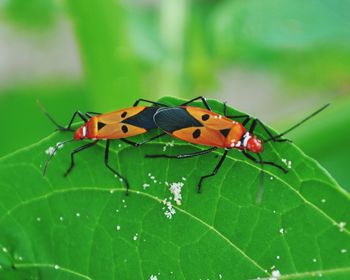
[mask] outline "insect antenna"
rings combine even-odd
[[[41,104],[39,100],[37,100],[37,104],[40,109],[47,117],[57,128],[57,130],[62,131],[73,131],[72,129],[68,128],[66,128],[58,124],[54,119],[47,111],[43,105]]]
[[[331,104],[327,104],[325,105],[316,111],[305,118],[301,121],[296,124],[282,133],[272,137],[264,141],[264,142],[268,142],[272,140],[276,140],[282,137],[291,131],[298,127],[305,122],[313,117],[318,114],[329,106]]]
[[[259,175],[259,187],[256,196],[256,203],[259,204],[261,203],[263,194],[264,192],[264,172],[265,174],[263,160],[260,154],[257,154],[258,157],[260,162],[261,162],[261,171]]]
[[[48,153],[50,154],[48,158],[45,163],[45,165],[43,171],[43,176],[45,176],[49,163],[53,157],[56,153],[59,148],[63,147],[63,145],[69,142],[74,141],[74,139],[70,139],[62,142],[58,142],[53,150],[52,150]]]

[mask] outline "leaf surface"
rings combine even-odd
[[[219,160],[220,152],[188,159],[145,159],[144,154],[175,154],[191,152],[205,148],[178,141],[173,145],[169,136],[138,148],[132,147],[118,141],[114,141],[111,162],[128,180],[131,186],[130,196],[126,196],[122,183],[109,172],[103,164],[104,152],[102,143],[77,155],[75,168],[67,179],[61,176],[69,166],[69,151],[83,143],[72,143],[59,150],[50,164],[46,177],[42,177],[42,168],[47,156],[44,150],[60,141],[71,138],[71,134],[57,132],[39,142],[0,159],[0,279],[150,279],[155,276],[159,279],[244,279],[269,278],[277,269],[281,274],[280,279],[309,279],[322,275],[324,279],[350,279],[350,261],[349,196],[318,163],[308,157],[291,143],[266,144],[263,159],[282,164],[281,159],[291,160],[291,169],[287,175],[269,165],[264,167],[264,191],[261,203],[257,205],[256,200],[261,175],[261,166],[246,160],[238,151],[232,151],[217,175],[204,182],[202,194],[196,194],[196,186],[201,175],[209,174]],[[175,203],[168,185],[183,182],[181,206]],[[169,220],[166,216],[169,207],[163,203],[164,198],[171,203],[175,212]],[[215,101],[209,101],[215,111],[222,112],[223,105]],[[169,104],[181,104],[181,100],[164,98],[160,101]],[[231,108],[229,114],[241,114]],[[258,129],[257,134],[263,137],[263,133]]]

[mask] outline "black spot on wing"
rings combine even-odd
[[[201,130],[200,129],[196,129],[192,134],[193,138],[195,139],[199,138],[201,134]]]
[[[157,127],[155,123],[154,122],[153,117],[156,112],[160,107],[146,107],[146,108],[137,114],[123,120],[122,123],[128,124],[148,130],[153,129]]]
[[[127,133],[128,131],[128,127],[125,125],[124,124],[121,128],[124,133]]]
[[[203,121],[207,121],[209,118],[210,117],[209,114],[203,114],[205,115],[201,115],[203,116],[201,117]]]
[[[102,129],[106,124],[101,122],[98,122],[97,124],[98,130]]]
[[[123,112],[121,115],[122,118],[125,118],[127,114],[127,112]]]
[[[163,130],[170,133],[184,128],[195,127],[203,127],[203,125],[192,116],[188,112],[185,108],[178,107],[168,108],[164,107],[159,109],[154,116],[154,120],[157,126]]]
[[[227,137],[228,133],[229,135],[230,129],[223,129],[219,131],[221,132],[221,134],[225,137]]]

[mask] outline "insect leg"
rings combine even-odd
[[[73,114],[72,118],[68,124],[67,127],[64,127],[58,124],[54,119],[47,111],[42,104],[38,101],[37,102],[37,103],[39,107],[42,111],[48,118],[57,128],[57,130],[64,131],[72,131],[71,126],[76,116],[78,116],[85,122],[87,122],[87,120],[85,116],[79,111],[77,111]]]
[[[221,167],[229,151],[230,150],[225,150],[225,151],[217,165],[211,174],[206,175],[201,177],[197,187],[197,192],[200,193],[201,191],[202,184],[203,180],[204,180],[209,177],[214,176],[215,176]]]
[[[126,195],[128,195],[129,188],[129,184],[126,178],[125,178],[120,174],[112,167],[109,164],[109,152],[110,140],[106,140],[105,155],[105,157],[104,161],[107,168],[111,171],[112,171],[115,176],[119,178],[125,183],[126,189]]]
[[[133,107],[138,106],[139,103],[143,101],[144,102],[159,106],[167,107],[169,106],[161,103],[148,100],[144,99],[138,99],[133,105]]]
[[[213,147],[209,149],[196,152],[187,154],[171,155],[158,154],[152,155],[145,155],[146,158],[173,158],[178,159],[189,158],[191,157],[203,155],[211,152],[219,148],[216,147]]]
[[[287,139],[278,139],[274,136],[272,134],[266,126],[258,119],[254,119],[254,120],[251,125],[249,129],[249,132],[253,134],[257,124],[259,124],[268,135],[270,140],[274,142],[291,142],[291,140]]]
[[[166,133],[162,133],[160,134],[155,136],[138,143],[124,138],[121,138],[120,140],[132,146],[137,147],[138,147],[144,144],[154,140],[163,136],[167,134]]]
[[[226,102],[222,103],[224,104],[224,107],[223,112],[225,117],[233,119],[240,118],[245,118],[250,119],[250,116],[246,114],[244,115],[228,115]]]
[[[67,171],[66,171],[64,175],[65,177],[68,176],[74,166],[74,155],[77,153],[82,151],[95,145],[98,141],[97,139],[96,141],[88,143],[88,144],[82,146],[75,149],[71,154],[71,164]]]
[[[288,170],[283,167],[282,166],[277,164],[273,162],[267,161],[262,161],[264,160],[254,158],[252,155],[244,151],[241,152],[249,159],[256,163],[261,164],[265,164],[273,166],[281,170],[282,172],[287,173],[288,173]]]
[[[184,106],[195,101],[200,100],[201,100],[203,104],[206,108],[207,109],[210,111],[212,111],[212,110],[209,105],[206,99],[207,98],[202,97],[204,96],[201,96],[197,97],[186,102],[180,105],[183,106]]]
[[[84,114],[90,118],[94,116],[92,115],[101,115],[101,113],[93,112],[87,112]]]

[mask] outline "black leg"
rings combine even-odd
[[[249,115],[245,114],[246,115],[228,115],[227,111],[227,107],[226,102],[222,103],[224,104],[224,107],[223,112],[225,117],[233,119],[244,118],[250,118]]]
[[[126,189],[126,195],[128,195],[129,188],[129,184],[126,178],[125,178],[120,174],[112,167],[109,164],[109,152],[110,140],[106,140],[105,156],[105,160],[104,161],[107,168],[111,171],[112,171],[115,176],[121,179],[121,181],[125,183]]]
[[[153,105],[165,107],[167,107],[169,106],[161,103],[148,100],[144,99],[138,99],[133,105],[133,107],[138,106],[139,103],[143,101],[144,102],[149,103]]]
[[[57,130],[64,131],[73,131],[71,128],[71,126],[75,118],[78,116],[85,122],[87,122],[87,120],[86,118],[80,111],[76,111],[73,115],[70,121],[67,126],[68,127],[64,127],[57,123],[54,119],[47,111],[39,101],[37,101],[37,103],[39,107],[42,111],[48,118],[57,128]]]
[[[95,145],[98,141],[97,139],[96,141],[88,143],[88,144],[82,146],[77,148],[78,149],[73,150],[73,152],[71,154],[71,164],[67,171],[66,171],[64,175],[65,177],[68,176],[74,166],[74,155],[77,153],[82,151]]]
[[[203,180],[204,180],[210,177],[215,176],[221,167],[229,151],[230,150],[225,150],[225,151],[216,167],[215,168],[212,173],[201,177],[199,182],[198,185],[197,192],[200,193],[201,191],[202,184]]]
[[[94,116],[92,115],[101,115],[101,113],[93,112],[87,112],[84,114],[90,118]]]
[[[260,164],[264,164],[273,166],[279,169],[285,173],[288,173],[288,170],[283,167],[282,166],[275,163],[274,162],[264,161],[263,160],[254,158],[253,156],[248,153],[244,151],[241,152],[249,159],[256,163]]]
[[[78,111],[76,111],[73,115],[71,119],[66,128],[62,127],[63,126],[58,126],[58,130],[63,131],[72,131],[71,126],[73,123],[76,117],[79,117],[86,123],[88,120],[84,115],[82,112]]]
[[[219,148],[216,147],[213,147],[209,149],[196,152],[187,154],[171,155],[158,154],[152,155],[145,155],[146,158],[170,158],[181,159],[193,157],[197,156],[204,155],[213,151]]]
[[[166,133],[162,133],[160,134],[155,136],[138,143],[124,138],[120,138],[121,142],[122,140],[123,142],[135,147],[138,147],[144,144],[159,138],[165,135],[166,135]]]
[[[201,100],[203,104],[206,108],[207,109],[210,111],[212,111],[212,110],[209,105],[207,101],[203,96],[198,96],[200,97],[197,97],[186,102],[180,105],[180,106],[184,106],[188,105],[188,104],[198,100]]]
[[[287,139],[275,139],[275,138],[266,126],[258,119],[254,119],[254,120],[251,125],[249,129],[249,132],[253,134],[257,124],[259,124],[268,135],[270,140],[270,141],[277,142],[291,142],[291,140]]]

